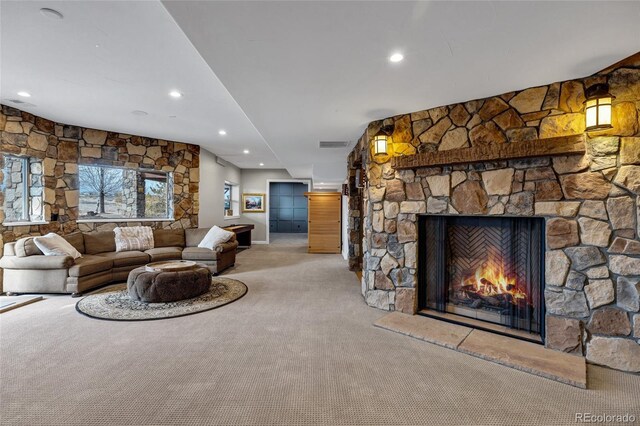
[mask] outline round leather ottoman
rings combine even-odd
[[[164,303],[177,301],[196,297],[205,293],[209,290],[211,283],[211,273],[207,267],[197,263],[192,269],[173,271],[152,270],[146,266],[136,268],[129,273],[127,283],[128,293],[132,299],[150,303]]]

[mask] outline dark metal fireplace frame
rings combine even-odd
[[[418,216],[418,283],[417,287],[418,297],[418,314],[436,319],[477,329],[539,344],[544,344],[545,338],[545,306],[544,302],[545,270],[544,254],[545,250],[544,219],[518,216],[476,216],[454,215],[433,215],[423,214]],[[427,308],[427,256],[428,244],[426,236],[427,221],[429,218],[476,219],[506,219],[539,220],[542,226],[538,236],[541,246],[540,261],[538,267],[540,274],[539,300],[536,301],[540,313],[538,318],[540,329],[538,334],[540,338],[528,337],[521,333],[506,333],[498,330],[488,322],[486,327],[481,325],[471,324],[462,317],[453,313],[445,313]],[[436,270],[436,280],[447,280],[448,272],[446,267]],[[445,250],[437,250],[438,261],[444,264]],[[438,238],[442,237],[447,229],[439,229],[442,233]],[[441,227],[446,228],[446,224]]]

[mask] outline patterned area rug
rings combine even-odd
[[[77,302],[76,307],[77,311],[87,316],[99,319],[122,321],[135,321],[163,319],[188,315],[206,311],[225,305],[239,299],[246,294],[247,288],[245,284],[237,280],[220,277],[214,277],[209,291],[198,297],[170,303],[147,303],[134,300],[129,297],[126,284],[116,284],[89,295]]]

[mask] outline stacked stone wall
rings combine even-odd
[[[417,308],[417,216],[423,214],[545,216],[547,246],[545,288],[547,336],[546,345],[554,349],[585,355],[592,362],[628,371],[640,372],[640,127],[640,63],[636,61],[598,75],[397,116],[371,123],[351,156],[358,157],[365,153],[368,188],[363,194],[364,223],[362,292],[367,304],[383,309],[414,313]],[[400,170],[393,170],[390,161],[392,156],[449,150],[493,144],[504,144],[584,133],[584,91],[587,86],[606,81],[616,98],[613,109],[613,129],[586,134],[586,155],[557,156]],[[387,156],[373,156],[369,141],[382,125],[395,125]]]
[[[347,228],[348,242],[348,257],[349,269],[355,271],[361,271],[363,266],[363,249],[362,245],[363,235],[362,225],[363,219],[363,213],[362,209],[363,203],[363,189],[361,184],[358,180],[361,173],[365,173],[360,157],[358,155],[362,150],[353,150],[348,159],[348,171],[349,203],[348,208],[349,210]],[[359,145],[364,141],[360,138]]]
[[[58,123],[1,104],[0,121],[0,162],[7,155],[29,157],[32,179],[30,190],[32,195],[41,194],[39,199],[32,199],[31,210],[35,209],[37,201],[41,203],[45,223],[19,226],[0,226],[0,256],[4,243],[29,235],[42,235],[52,231],[63,235],[78,231],[110,230],[117,226],[147,225],[153,227],[189,228],[198,226],[199,198],[199,157],[200,147],[196,145],[92,129]],[[79,164],[115,166],[133,169],[150,169],[173,173],[173,203],[172,208],[174,221],[161,221],[141,222],[134,219],[129,222],[78,222],[79,189],[78,168]],[[7,190],[3,190],[0,201],[0,218],[5,219],[4,207]],[[8,178],[3,174],[0,178],[0,188]],[[135,182],[132,191],[137,192],[137,187]]]

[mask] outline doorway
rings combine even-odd
[[[291,182],[271,182],[269,185],[269,233],[307,233],[307,200],[304,194],[308,189],[308,185],[303,183]]]

